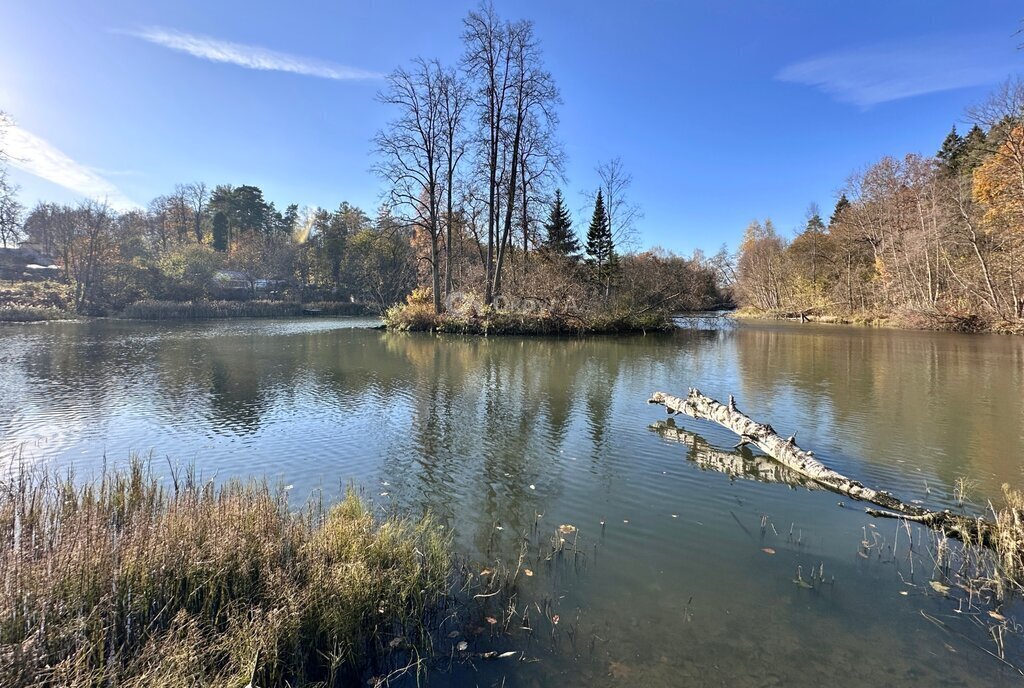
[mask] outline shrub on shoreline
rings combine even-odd
[[[73,297],[68,286],[51,280],[37,282],[25,281],[0,284],[0,322],[31,322],[75,318],[70,311]]]
[[[354,493],[329,510],[315,503],[298,512],[290,511],[284,493],[257,482],[230,482],[219,488],[188,475],[166,488],[137,460],[127,470],[104,474],[98,481],[80,486],[68,475],[21,473],[0,486],[0,530],[4,534],[0,566],[0,671],[8,686],[163,685],[307,685],[321,681],[355,681],[427,649],[430,631],[448,597],[451,571],[450,538],[428,517],[416,521],[394,518],[378,521]]]
[[[802,311],[765,311],[747,307],[733,312],[733,317],[740,319],[771,320],[801,320],[813,323],[838,324],[926,331],[973,333],[1024,334],[1024,326],[1015,322],[985,320],[976,314],[946,313],[902,309],[886,314],[867,312],[858,312],[843,314],[824,312],[813,309]]]
[[[74,319],[75,316],[57,308],[48,307],[10,305],[1,305],[0,310],[0,322],[35,322],[59,320]]]

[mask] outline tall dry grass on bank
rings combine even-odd
[[[20,306],[14,305],[0,305],[0,322],[16,322],[16,323],[74,319],[74,315],[62,310],[51,307]]]
[[[450,541],[431,520],[376,519],[354,493],[329,511],[314,503],[297,512],[289,510],[284,491],[271,489],[264,483],[230,482],[218,488],[187,474],[166,488],[137,460],[125,471],[109,472],[83,487],[70,477],[23,472],[2,483],[0,497],[0,675],[4,686],[252,686],[348,684],[408,663],[430,644],[430,629],[446,605],[451,570]]]
[[[982,536],[987,543],[987,548],[980,542],[972,543],[975,555],[970,577],[979,588],[992,592],[997,600],[1004,602],[1024,594],[1024,493],[1006,484],[1002,484],[1003,498],[1001,504],[989,503],[988,510],[992,517],[992,523],[983,529]]]

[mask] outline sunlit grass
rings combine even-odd
[[[298,512],[289,509],[284,492],[259,482],[201,483],[191,473],[164,484],[136,460],[126,470],[109,472],[81,486],[72,477],[26,471],[0,485],[0,529],[4,543],[0,559],[0,672],[6,686],[86,686],[308,685],[319,682],[354,682],[428,649],[431,626],[446,601],[451,573],[450,540],[432,520],[377,519],[353,492],[331,510],[311,503]]]

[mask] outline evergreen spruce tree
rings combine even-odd
[[[214,216],[212,225],[213,241],[213,248],[218,251],[223,252],[227,251],[228,247],[229,233],[229,224],[227,215],[222,211],[217,211]]]
[[[572,229],[572,220],[564,203],[560,190],[556,190],[548,221],[544,225],[546,236],[541,248],[542,252],[549,256],[569,257],[575,259],[580,251],[579,241]]]
[[[965,140],[958,134],[954,125],[950,133],[948,134],[936,156],[945,170],[949,172],[956,172],[960,168],[965,148]]]
[[[979,165],[990,152],[993,147],[993,143],[990,138],[982,128],[975,124],[964,138],[962,151],[961,168],[962,171],[971,171]]]
[[[588,230],[585,250],[588,264],[592,267],[595,281],[604,286],[605,294],[609,294],[613,274],[619,264],[614,249],[614,243],[602,194],[600,188],[596,196],[594,212]]]
[[[851,205],[844,192],[838,200],[829,222],[830,227],[836,224],[845,210]]]

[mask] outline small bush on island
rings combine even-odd
[[[330,510],[313,502],[301,511],[291,511],[284,492],[261,482],[229,482],[218,488],[189,473],[165,487],[138,459],[125,471],[104,473],[98,481],[77,485],[72,476],[24,472],[0,485],[0,585],[0,673],[6,686],[138,686],[353,685],[397,661],[399,668],[429,649],[430,633],[448,599],[452,569],[449,536],[431,518],[378,520],[353,492]]]

